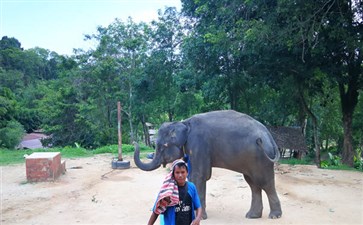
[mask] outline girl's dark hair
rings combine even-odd
[[[183,162],[179,162],[176,164],[175,165],[173,168],[173,173],[171,174],[175,175],[174,174],[175,167],[181,168],[185,168],[187,171],[188,173],[188,168],[187,163]]]

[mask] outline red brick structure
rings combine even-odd
[[[57,178],[63,173],[65,172],[65,161],[61,162],[61,156],[60,152],[35,152],[30,155],[26,157],[26,172],[27,180],[31,182],[51,180],[53,181]]]

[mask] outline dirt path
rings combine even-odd
[[[111,170],[112,155],[105,154],[90,158],[74,159],[66,159],[67,173],[54,182],[26,183],[25,164],[0,167],[1,179],[1,225],[16,224],[34,224],[38,225],[47,224],[146,224],[150,214],[156,195],[168,169],[160,168],[151,172],[144,172],[135,167],[131,158],[131,168],[126,170]],[[267,218],[269,208],[267,200],[264,194],[264,213],[261,219],[250,220],[243,217],[249,208],[251,198],[250,189],[240,174],[226,170],[213,168],[213,177],[207,184],[207,210],[209,218],[200,224],[338,224],[363,224],[363,173],[344,171],[320,170],[313,166],[299,166],[279,165],[276,169],[276,187],[282,204],[283,216],[277,220],[271,220]]]

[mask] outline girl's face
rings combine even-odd
[[[181,167],[175,166],[174,171],[174,178],[176,181],[179,187],[180,186],[184,186],[186,182],[186,180],[188,173],[186,168],[185,167]]]

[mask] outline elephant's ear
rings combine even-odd
[[[168,138],[166,138],[170,141],[167,141],[171,143],[168,143],[168,145],[170,144],[174,144],[174,145],[178,143],[177,131],[175,125],[175,123],[173,123],[170,127],[169,131],[168,132],[168,136],[167,134]]]
[[[182,122],[186,127],[187,128],[187,132],[186,132],[188,136],[191,131],[191,128],[190,119],[187,120]]]
[[[169,137],[172,137],[170,138],[175,139],[177,136],[175,128],[172,128],[169,133]]]
[[[174,123],[172,128],[171,128],[169,132],[169,136],[174,144],[178,146],[181,146],[185,144],[187,137],[188,131],[187,133],[187,128],[184,124],[180,122],[175,122],[177,123]]]

